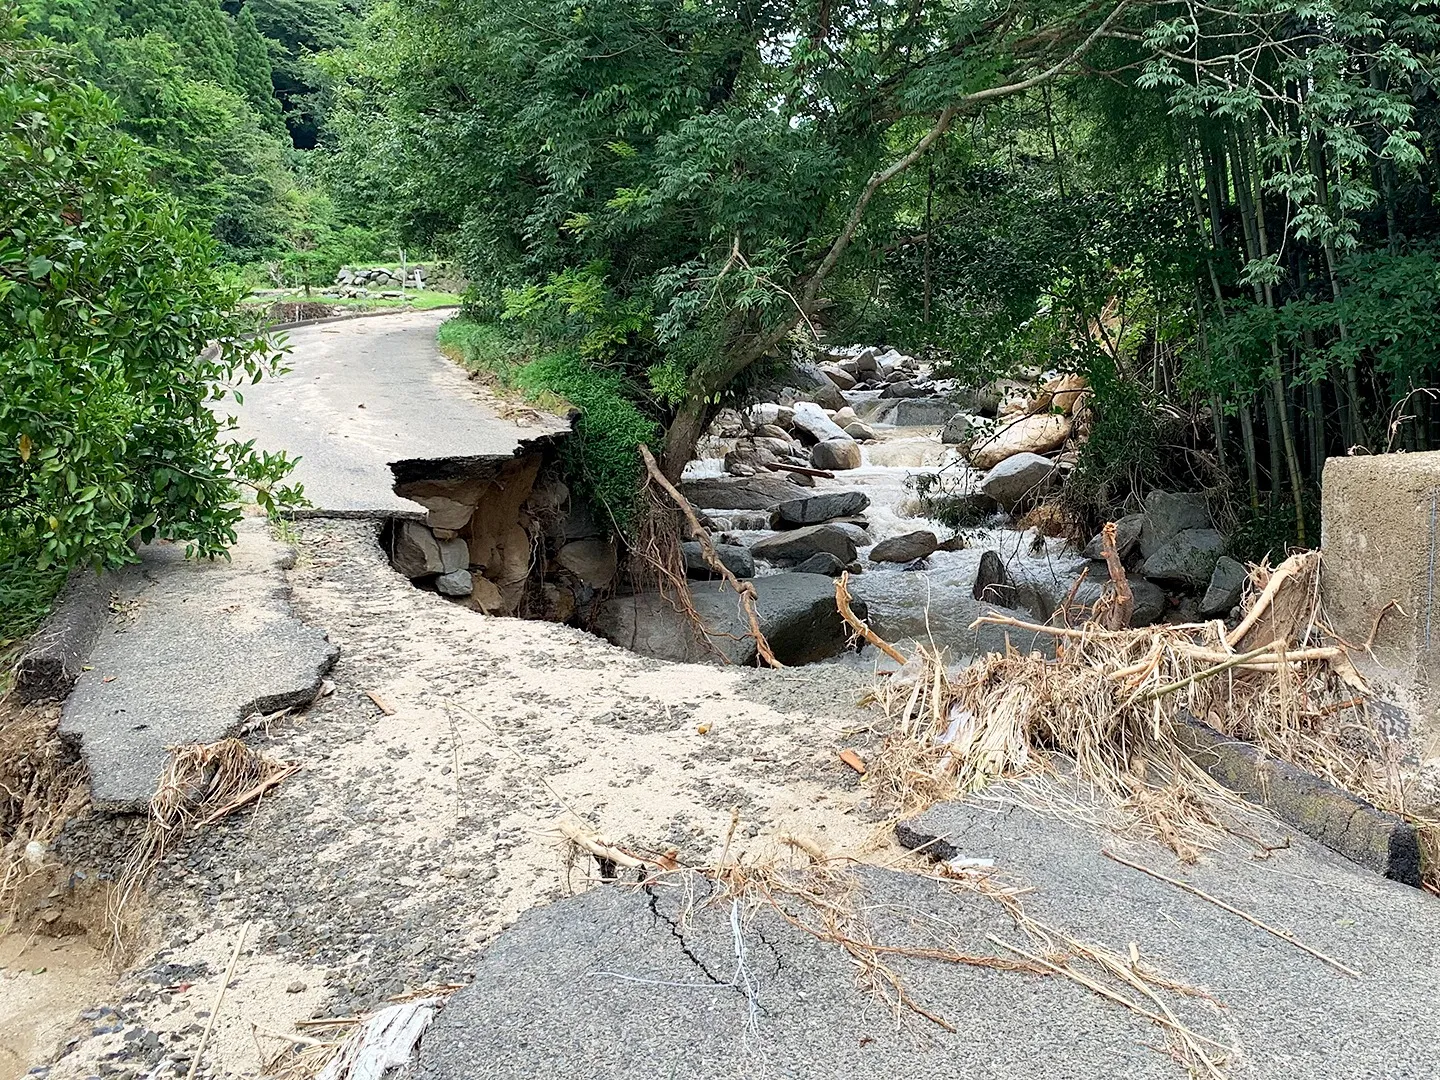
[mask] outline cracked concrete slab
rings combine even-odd
[[[77,743],[90,772],[94,805],[106,811],[134,811],[144,809],[165,766],[168,746],[211,742],[236,733],[247,716],[309,703],[339,652],[322,630],[302,624],[290,608],[285,571],[294,557],[291,548],[272,539],[263,518],[242,520],[230,560],[186,561],[182,546],[155,543],[142,550],[140,563],[117,576],[115,605],[63,710],[59,733]]]
[[[419,1074],[427,1080],[475,1080],[516,1076],[613,1077],[788,1077],[796,1080],[974,1078],[1029,1080],[1183,1077],[1156,1027],[1068,980],[887,955],[914,1000],[959,1029],[954,1035],[908,1012],[897,1029],[896,1015],[857,983],[858,969],[841,947],[816,940],[763,904],[738,911],[751,994],[738,976],[730,900],[707,903],[708,882],[669,876],[648,887],[602,887],[526,914],[488,947],[471,985],[454,996],[422,1047]],[[1034,887],[1022,899],[1026,912],[1052,926],[1125,956],[1134,941],[1143,962],[1214,996],[1165,999],[1191,1028],[1230,1047],[1228,1076],[1269,1080],[1333,1077],[1432,1077],[1440,979],[1440,902],[1420,891],[1373,876],[1301,836],[1263,862],[1242,851],[1208,854],[1200,866],[1180,868],[1165,849],[1010,805],[970,803],[941,805],[905,825],[904,840],[938,854],[994,858],[1004,881]],[[1035,949],[995,902],[927,876],[867,868],[848,906],[864,913],[880,943],[1002,955],[987,935]],[[1201,899],[1102,856],[1102,848],[1201,886],[1361,971],[1357,980]],[[815,912],[798,907],[790,914],[815,920]]]

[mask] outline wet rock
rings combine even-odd
[[[846,427],[850,424],[855,422],[859,419],[852,406],[847,406],[835,412],[831,418],[834,423],[842,428]]]
[[[1075,569],[1061,569],[1051,564],[1027,565],[1024,572],[1014,577],[1016,604],[1041,621],[1050,621],[1061,605],[1068,601],[1068,622],[1082,622],[1094,616],[1097,605],[1111,584],[1106,563],[1093,561]],[[1159,621],[1167,609],[1167,596],[1162,588],[1138,575],[1126,574],[1134,602],[1129,625],[1133,627],[1147,626]],[[1085,576],[1077,587],[1075,583],[1083,571]]]
[[[768,472],[751,477],[717,477],[683,481],[679,486],[682,494],[695,508],[717,510],[771,510],[781,503],[807,495],[806,489],[787,477]]]
[[[842,428],[829,418],[821,407],[811,402],[798,402],[794,408],[794,424],[797,429],[807,433],[816,441],[838,438],[848,438]]]
[[[844,427],[846,435],[858,441],[871,441],[878,437],[875,431],[862,421],[856,420]]]
[[[834,521],[827,523],[845,532],[858,547],[871,545],[872,539],[864,524],[859,522]]]
[[[755,561],[749,550],[741,545],[718,543],[714,545],[716,554],[723,566],[738,579],[747,579],[755,576]],[[720,577],[704,558],[701,544],[697,541],[685,541],[680,545],[688,578],[700,580],[713,580]]]
[[[399,573],[413,579],[443,572],[444,565],[439,543],[428,527],[417,521],[406,520],[398,523],[392,541],[390,555],[392,564]]]
[[[823,575],[791,572],[754,578],[757,614],[762,631],[779,661],[788,665],[809,663],[837,654],[845,648],[850,631],[835,607],[834,581]],[[672,661],[704,662],[716,660],[711,647],[697,638],[693,624],[667,598],[653,593],[609,599],[597,607],[594,630],[614,643],[644,655]],[[756,662],[756,648],[732,590],[712,587],[695,590],[690,600],[702,621],[713,630],[713,647],[721,649],[733,664],[752,665]],[[862,618],[868,613],[858,598],[851,603]]]
[[[972,413],[958,412],[946,422],[941,434],[941,441],[946,444],[955,445],[967,445],[983,431],[985,427]]]
[[[962,533],[957,532],[946,539],[939,542],[936,550],[943,552],[954,552],[969,549],[969,543],[967,537]]]
[[[1142,514],[1124,515],[1116,521],[1116,552],[1123,563],[1134,550],[1139,540],[1145,518]],[[1095,535],[1083,549],[1083,554],[1090,560],[1103,560],[1103,532]]]
[[[999,553],[991,549],[982,554],[972,590],[973,599],[1006,607],[1014,607],[1015,590],[1010,581],[1009,575]]]
[[[859,445],[851,438],[842,432],[842,437],[823,440],[811,448],[810,459],[812,466],[819,469],[842,471],[859,468],[863,460]]]
[[[1248,579],[1248,572],[1243,564],[1227,556],[1221,556],[1216,562],[1210,581],[1199,606],[1199,613],[1206,617],[1223,616],[1240,603],[1244,587]]]
[[[960,408],[953,402],[939,397],[920,397],[892,401],[884,417],[882,422],[899,427],[939,427],[944,425]]]
[[[474,581],[469,571],[463,569],[441,575],[435,580],[436,590],[443,595],[455,597],[469,597],[473,591]]]
[[[1008,511],[1048,490],[1056,478],[1056,467],[1049,459],[1033,453],[1020,453],[1007,458],[992,467],[978,485],[980,492],[991,498]]]
[[[856,558],[856,545],[845,530],[831,524],[821,524],[779,533],[762,539],[751,545],[750,553],[755,557],[777,565],[791,565],[801,562],[817,552],[826,552],[835,556],[843,563],[849,563]]]
[[[1056,414],[1038,414],[1019,418],[1001,425],[992,433],[976,441],[970,449],[970,461],[976,468],[989,469],[1019,453],[1041,454],[1058,448],[1071,433],[1072,424],[1067,416]]]
[[[870,496],[858,491],[841,491],[815,494],[786,502],[777,506],[772,516],[772,526],[776,528],[820,524],[838,518],[853,517],[863,512],[870,504]]]
[[[830,577],[837,577],[845,570],[846,566],[839,558],[827,552],[818,552],[797,564],[793,569],[794,573],[818,574]]]
[[[1190,589],[1205,589],[1211,578],[1219,558],[1225,547],[1225,538],[1213,528],[1187,528],[1177,533],[1145,559],[1140,571],[1144,577],[1154,580],[1175,583]]]
[[[1207,503],[1202,493],[1196,492],[1169,493],[1162,491],[1152,491],[1146,496],[1143,527],[1138,541],[1142,555],[1148,558],[1183,530],[1211,528],[1211,520]]]
[[[908,563],[927,557],[937,549],[938,541],[934,533],[927,530],[919,530],[902,535],[889,538],[875,545],[869,554],[870,561],[875,562]]]
[[[598,589],[607,586],[614,580],[618,567],[616,546],[611,540],[589,539],[567,543],[556,555],[556,563],[573,574],[585,585]]]

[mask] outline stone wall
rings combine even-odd
[[[1370,657],[1358,664],[1378,689],[1408,711],[1416,723],[1415,734],[1425,757],[1440,756],[1440,635],[1440,586],[1434,581],[1440,541],[1440,452],[1330,458],[1322,480],[1322,600],[1324,613],[1335,631],[1357,647],[1369,638],[1377,617],[1391,600],[1399,604],[1382,619]]]

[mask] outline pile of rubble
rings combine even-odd
[[[363,298],[375,295],[386,297],[397,297],[402,295],[405,288],[421,289],[425,287],[426,269],[418,265],[399,270],[382,267],[355,269],[346,267],[339,270],[335,277],[334,286],[340,296],[352,298]]]

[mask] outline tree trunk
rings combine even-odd
[[[708,397],[692,393],[684,402],[666,431],[661,456],[661,471],[671,483],[678,484],[685,467],[693,458],[706,421]]]

